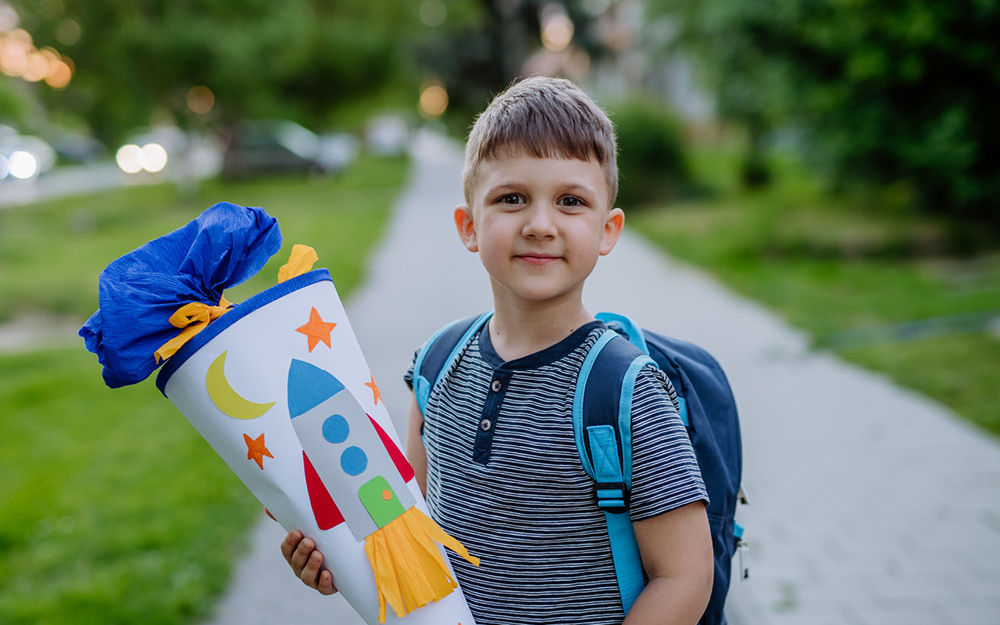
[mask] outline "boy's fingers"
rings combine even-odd
[[[333,574],[328,570],[323,570],[320,572],[318,588],[319,592],[324,595],[330,595],[334,594],[338,591],[333,582]]]
[[[315,550],[315,544],[313,540],[307,537],[302,539],[298,546],[292,554],[290,563],[295,573],[304,579],[305,569],[311,558],[314,552],[320,563],[322,562],[322,554]],[[313,574],[311,586],[315,587],[317,577],[319,570],[318,564]]]
[[[315,541],[306,537],[298,530],[294,530],[285,537],[281,544],[282,555],[290,565],[294,572],[304,584],[319,591],[322,595],[332,595],[338,591],[333,581],[333,576],[330,571],[322,569],[323,556],[316,548]]]
[[[294,530],[285,537],[280,546],[283,557],[291,564],[293,554],[302,541],[303,537],[302,533],[298,530]]]
[[[300,578],[305,585],[315,589],[319,589],[321,566],[323,559],[321,554],[317,551],[312,551],[301,571]],[[329,583],[332,587],[332,578]]]

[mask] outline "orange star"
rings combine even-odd
[[[373,402],[377,405],[381,399],[381,395],[379,390],[372,376],[370,376],[372,382],[364,384],[368,387],[373,390]]]
[[[296,329],[296,331],[305,335],[308,337],[308,347],[309,353],[321,341],[327,345],[327,347],[331,347],[330,333],[338,324],[330,322],[325,322],[321,317],[317,310],[313,307],[310,314],[309,322],[302,326]]]
[[[263,471],[263,457],[266,456],[270,458],[275,458],[266,447],[264,439],[265,435],[262,433],[257,439],[253,439],[245,433],[244,438],[248,448],[248,452],[247,459],[255,460]]]

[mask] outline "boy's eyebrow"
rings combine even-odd
[[[506,180],[492,185],[486,189],[486,194],[489,195],[506,188],[516,188],[524,185],[524,183],[514,180]],[[567,192],[580,190],[596,194],[596,190],[592,187],[582,183],[570,182],[559,185],[559,190]]]

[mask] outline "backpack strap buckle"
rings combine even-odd
[[[603,511],[614,514],[626,513],[629,509],[630,503],[630,492],[624,482],[595,482],[595,494],[598,507]]]

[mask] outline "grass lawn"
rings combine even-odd
[[[707,268],[731,288],[772,308],[794,325],[810,333],[817,348],[831,350],[850,361],[885,372],[901,384],[922,391],[993,434],[1000,435],[1000,405],[997,401],[996,380],[1000,379],[1000,337],[985,322],[1000,315],[1000,249],[962,258],[944,253],[946,237],[942,224],[897,210],[874,210],[850,201],[831,199],[811,185],[809,176],[788,162],[779,167],[775,186],[752,194],[738,189],[727,174],[736,170],[731,156],[707,151],[697,153],[693,163],[701,179],[712,181],[711,195],[629,213],[629,224],[675,256]]]
[[[158,393],[152,380],[113,391],[103,385],[96,357],[85,351],[80,345],[16,354],[0,354],[0,511],[0,624],[190,624],[204,618],[227,583],[232,562],[245,547],[246,529],[263,514],[258,503],[180,414]],[[280,179],[241,184],[205,183],[194,198],[181,199],[172,186],[138,187],[0,211],[0,314],[5,320],[24,313],[53,312],[84,318],[97,307],[97,275],[111,260],[152,238],[183,225],[214,202],[224,200],[260,206],[279,219],[286,243],[253,283],[226,295],[235,302],[276,282],[277,267],[284,263],[293,243],[312,244],[344,295],[361,281],[368,252],[381,233],[406,171],[406,161],[362,159],[342,177],[334,179]]]

